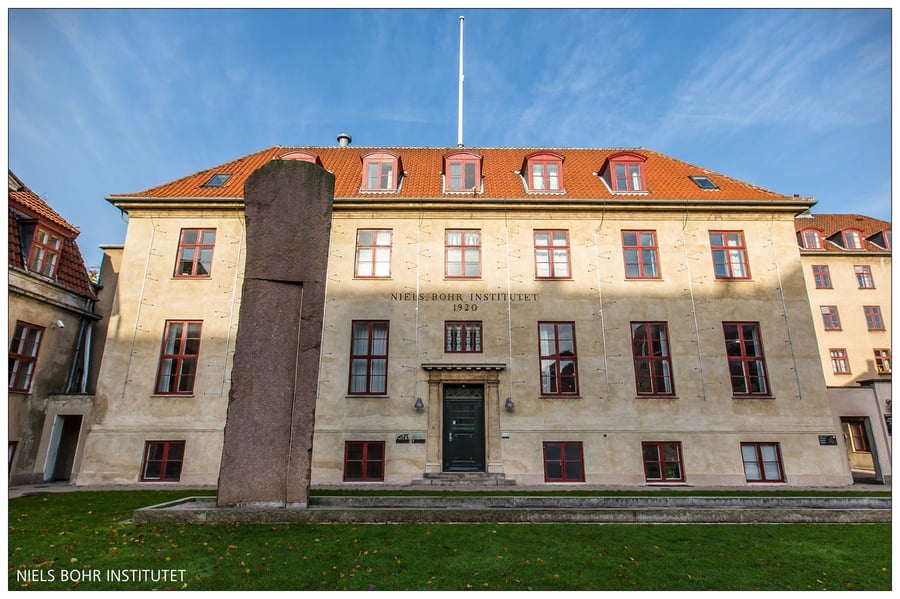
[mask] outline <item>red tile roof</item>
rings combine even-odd
[[[819,231],[823,240],[823,248],[818,250],[807,250],[801,246],[801,250],[809,252],[825,251],[841,253],[849,253],[862,251],[879,252],[891,251],[878,243],[874,243],[871,239],[886,231],[890,231],[892,227],[890,222],[858,214],[806,214],[795,218],[795,229],[798,233],[807,229],[815,229]],[[846,249],[828,240],[828,239],[847,229],[855,229],[860,231],[864,242],[864,250],[858,250]]]
[[[9,176],[9,192],[8,252],[9,266],[25,270],[25,259],[19,225],[20,220],[34,220],[56,231],[64,237],[63,245],[56,274],[56,282],[74,292],[92,298],[96,298],[96,292],[91,282],[81,253],[76,242],[79,231],[59,215],[41,198],[28,188],[10,171]]]
[[[121,198],[242,198],[245,181],[250,174],[264,164],[289,152],[298,151],[317,155],[324,168],[335,174],[335,198],[370,198],[377,194],[361,191],[363,155],[378,150],[399,154],[404,174],[399,191],[388,196],[404,199],[452,197],[456,194],[443,194],[442,172],[444,155],[462,150],[482,156],[483,193],[478,193],[478,198],[497,199],[512,199],[526,197],[523,179],[517,172],[522,168],[525,156],[536,151],[552,152],[563,156],[563,179],[566,198],[603,200],[634,196],[668,200],[693,200],[704,199],[770,201],[797,200],[799,206],[801,198],[777,193],[756,186],[647,149],[630,149],[626,151],[645,156],[646,193],[632,194],[612,193],[596,174],[602,169],[609,157],[624,150],[619,149],[492,148],[352,147],[290,147],[274,146],[170,182],[135,193],[110,195],[108,199],[113,202]],[[702,190],[690,179],[690,175],[706,175],[718,186],[717,190]],[[232,175],[222,187],[202,187],[216,173],[228,173]],[[560,193],[528,193],[527,197],[560,198]]]

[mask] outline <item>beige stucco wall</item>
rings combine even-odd
[[[222,211],[193,214],[160,212],[145,213],[130,219],[118,279],[116,310],[110,315],[106,347],[98,384],[94,422],[87,443],[82,468],[76,480],[77,484],[134,482],[139,480],[145,442],[149,440],[185,440],[186,447],[181,482],[187,484],[213,484],[217,479],[230,380],[230,372],[242,280],[244,239],[241,213]],[[188,396],[154,395],[162,339],[166,320],[203,320],[202,337],[194,394]],[[206,279],[189,279],[173,277],[180,232],[184,228],[217,228],[211,276]]]
[[[876,370],[873,348],[891,348],[891,329],[892,323],[891,304],[891,256],[864,252],[829,252],[813,253],[806,251],[802,257],[803,272],[815,321],[818,348],[822,358],[826,381],[829,386],[856,386],[857,381],[884,378]],[[847,374],[835,374],[831,365],[830,348],[846,348],[851,372]],[[885,327],[884,331],[868,331],[863,306],[880,306]],[[825,330],[820,310],[822,306],[837,306],[842,330]],[[812,271],[812,265],[828,265],[833,289],[816,289]],[[870,265],[875,288],[859,289],[854,270],[857,265]]]
[[[837,433],[830,409],[790,212],[606,210],[478,209],[467,207],[443,210],[350,209],[337,203],[333,222],[311,480],[318,486],[341,484],[345,441],[386,441],[385,484],[407,484],[421,477],[440,453],[441,432],[432,426],[440,400],[423,365],[457,364],[454,376],[465,376],[464,364],[498,364],[496,393],[487,409],[497,421],[488,433],[489,450],[500,462],[489,466],[520,484],[543,484],[542,442],[576,440],[583,443],[587,485],[643,485],[640,441],[681,441],[687,485],[745,485],[739,445],[741,441],[780,442],[787,485],[840,486],[850,482],[846,456],[839,447],[818,445],[818,435]],[[78,484],[136,482],[146,440],[186,440],[182,485],[216,483],[242,280],[244,237],[239,211],[132,211],[121,264],[116,305],[109,327],[92,427],[77,480]],[[167,319],[195,319],[204,321],[199,372],[194,395],[186,397],[153,396],[163,326]],[[772,396],[764,399],[733,398],[729,381],[721,322],[730,320],[760,322]],[[677,397],[663,399],[636,397],[630,341],[630,321],[667,321]],[[390,320],[388,394],[380,397],[348,397],[350,334],[353,320]],[[578,356],[579,397],[541,397],[537,321],[575,321]],[[181,228],[217,228],[213,273],[209,280],[183,280],[172,277]],[[444,230],[481,228],[482,276],[479,280],[447,280],[444,276]],[[543,282],[534,277],[533,229],[568,229],[573,279]],[[749,247],[750,281],[717,281],[714,277],[708,230],[743,230]],[[620,235],[623,229],[656,230],[659,246],[662,280],[626,281]],[[356,229],[392,228],[392,276],[387,280],[354,278]],[[482,320],[483,354],[444,354],[444,320]],[[427,434],[427,443],[397,444],[394,439],[400,434]],[[285,259],[303,259],[300,249],[285,248]],[[515,299],[474,297],[470,294],[513,294]],[[421,412],[412,407],[420,396],[427,405]],[[502,408],[507,396],[516,403],[513,411]],[[472,373],[473,384],[487,380]]]
[[[7,345],[9,349],[18,320],[44,328],[31,387],[28,393],[8,392],[8,441],[17,443],[8,481],[11,485],[30,484],[42,481],[44,464],[38,459],[40,450],[46,451],[47,439],[42,439],[50,395],[65,392],[82,320],[86,308],[86,298],[77,295],[58,285],[11,267],[8,272],[8,312]],[[57,325],[58,321],[63,323],[62,328]]]
[[[849,479],[843,456],[833,447],[819,447],[817,434],[835,433],[828,406],[790,215],[777,219],[744,214],[703,214],[654,213],[641,220],[626,212],[588,215],[574,212],[497,213],[460,214],[456,212],[335,214],[331,262],[312,478],[319,485],[341,483],[343,446],[346,440],[383,440],[387,445],[386,483],[403,484],[420,477],[426,465],[426,445],[394,443],[397,434],[427,431],[427,415],[413,410],[416,397],[428,398],[427,377],[420,364],[435,362],[501,363],[499,401],[511,396],[516,409],[499,411],[504,474],[522,484],[543,483],[542,441],[582,440],[587,484],[644,484],[640,441],[682,441],[688,484],[719,485],[745,484],[739,448],[740,441],[780,441],[788,485],[844,485]],[[733,399],[727,372],[722,321],[760,321],[773,397],[769,399]],[[635,393],[629,322],[642,320],[667,321],[672,347],[676,399],[638,398]],[[351,320],[390,319],[390,353],[387,397],[347,397]],[[575,321],[580,394],[577,398],[540,397],[537,321]],[[456,228],[481,228],[483,278],[474,282],[444,278],[444,230]],[[355,279],[352,272],[357,228],[393,229],[392,277],[388,280]],[[569,229],[573,280],[543,281],[534,277],[533,229]],[[708,230],[743,230],[749,245],[750,281],[718,281],[714,279]],[[621,229],[656,230],[661,258],[662,280],[625,280],[621,244]],[[455,319],[484,321],[484,354],[443,354],[443,322]],[[472,294],[528,294],[528,301],[472,301]],[[435,300],[435,294],[461,295],[461,300]],[[410,294],[408,299],[392,299],[392,294]]]
[[[849,455],[850,463],[856,466],[875,469],[874,474],[880,478],[882,482],[890,482],[892,475],[892,453],[891,432],[888,428],[885,417],[892,414],[892,401],[891,384],[888,380],[880,382],[867,382],[864,386],[848,387],[833,387],[828,389],[835,425],[841,432],[839,439],[841,450]],[[868,422],[867,428],[874,446],[866,456],[857,456],[850,450],[841,418],[863,419]]]

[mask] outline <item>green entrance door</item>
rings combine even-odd
[[[484,472],[485,457],[483,385],[445,385],[443,405],[443,472]]]

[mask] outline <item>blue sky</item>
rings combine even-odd
[[[891,12],[887,9],[828,10],[726,9],[549,10],[543,9],[356,9],[328,9],[8,10],[8,167],[82,232],[78,242],[89,265],[100,264],[99,244],[124,242],[125,224],[106,196],[145,189],[274,145],[334,145],[339,132],[348,132],[357,146],[456,146],[457,138],[459,16],[465,16],[464,145],[472,147],[647,147],[780,193],[816,197],[818,213],[856,212],[891,220]]]

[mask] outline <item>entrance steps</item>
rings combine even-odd
[[[505,486],[514,486],[517,482],[513,479],[507,479],[504,474],[498,474],[478,472],[443,472],[441,473],[425,473],[423,478],[419,479],[413,479],[412,484],[414,486],[464,487],[482,487]]]

